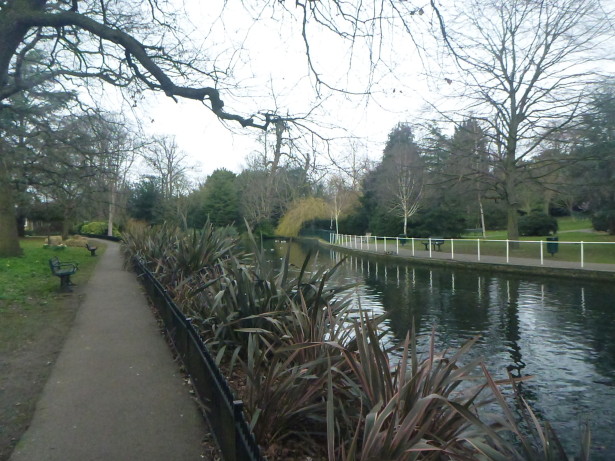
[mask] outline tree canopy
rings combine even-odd
[[[223,99],[235,89],[240,96],[246,96],[241,83],[233,81],[233,64],[237,50],[232,50],[224,60],[215,55],[216,44],[223,42],[218,36],[208,36],[202,47],[193,42],[190,31],[183,27],[186,17],[182,15],[176,3],[153,0],[100,1],[88,0],[0,0],[0,111],[12,107],[14,98],[25,92],[36,93],[45,84],[72,89],[81,86],[87,93],[95,80],[123,89],[125,98],[138,101],[143,91],[154,91],[176,100],[182,98],[201,102],[221,120],[263,130],[281,121],[305,127],[301,122],[305,115],[296,116],[276,107],[254,107],[253,111],[246,113],[229,108]],[[313,84],[316,88],[365,94],[369,89],[374,71],[384,59],[383,39],[394,28],[412,38],[413,23],[425,13],[424,7],[408,2],[401,3],[391,0],[375,0],[357,5],[335,0],[324,2],[294,2],[294,8],[276,0],[261,3],[242,2],[242,7],[257,21],[270,15],[274,23],[282,25],[292,23],[303,39],[306,61]],[[353,51],[346,55],[346,66],[355,67],[354,53],[363,47],[363,56],[369,57],[361,79],[361,87],[353,87],[329,81],[325,68],[320,66],[315,56],[313,42],[322,33],[348,43]],[[2,161],[0,165],[0,255],[19,254],[19,246],[13,227],[15,202],[10,184],[15,169],[6,155],[10,146],[0,146]],[[438,15],[437,5],[431,0],[431,10]],[[228,6],[224,1],[222,8],[227,10]]]

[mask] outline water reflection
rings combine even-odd
[[[416,331],[425,337],[435,328],[438,347],[456,347],[477,334],[482,337],[472,353],[484,357],[490,371],[498,378],[504,377],[507,370],[515,376],[534,375],[533,379],[522,384],[521,391],[537,412],[552,422],[565,444],[576,446],[581,421],[590,419],[594,449],[591,459],[611,459],[615,451],[615,369],[615,288],[612,284],[558,279],[543,279],[420,266],[415,267],[404,264],[388,264],[351,256],[343,263],[337,276],[345,282],[358,282],[353,295],[355,302],[377,314],[387,312],[388,341],[402,341],[414,323]],[[291,263],[301,268],[309,247],[293,244],[290,253]],[[335,251],[327,250],[319,253],[319,263],[332,265],[347,257]],[[285,244],[278,242],[275,249],[278,258],[285,254]],[[425,349],[426,340],[418,344]]]

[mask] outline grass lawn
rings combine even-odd
[[[0,258],[0,314],[7,314],[17,310],[24,312],[39,308],[62,298],[59,292],[59,278],[52,275],[50,269],[48,261],[51,257],[56,256],[62,261],[75,262],[79,264],[79,271],[70,278],[76,284],[84,283],[89,278],[97,260],[84,247],[67,247],[61,251],[43,248],[44,238],[27,238],[20,241],[24,253],[22,257]],[[7,329],[3,327],[0,331],[0,351],[3,350],[3,335]],[[101,246],[98,251],[100,255],[105,250]]]
[[[559,240],[558,251],[554,258],[569,261],[580,261],[581,255],[581,246],[580,242],[584,242],[583,249],[585,263],[606,263],[615,264],[615,237],[602,232],[593,232],[591,220],[568,217],[558,218],[558,236]],[[526,243],[510,252],[510,257],[533,258],[540,258],[540,245],[536,243]],[[481,254],[499,256],[506,256],[506,242],[493,242],[481,241]],[[477,248],[476,239],[472,242],[455,242],[455,252],[476,254]],[[487,231],[487,240],[506,240],[507,234],[505,230]],[[546,237],[520,237],[521,241],[533,242],[546,240]],[[552,258],[547,252],[547,248],[543,245],[543,253],[545,258]],[[597,245],[592,242],[603,243],[610,243],[607,245]]]
[[[80,287],[85,285],[98,259],[83,247],[68,247],[60,251],[43,248],[44,239],[38,238],[21,239],[21,246],[24,251],[23,257],[0,258],[0,420],[3,426],[0,432],[0,460],[7,460],[13,447],[28,425],[37,400],[51,369],[50,365],[55,360],[73,321],[81,298]],[[72,293],[59,293],[60,279],[51,274],[48,259],[55,255],[62,261],[70,261],[79,263],[79,271],[70,278],[77,286]],[[104,246],[100,243],[98,253],[103,254]]]
[[[557,218],[559,231],[563,232],[575,230],[579,230],[592,229],[592,221],[588,218],[576,218],[568,216],[569,217],[565,217]]]

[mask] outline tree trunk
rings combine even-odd
[[[408,219],[406,215],[404,215],[403,233],[404,236],[408,235],[407,234],[407,225]]]
[[[61,234],[62,240],[67,240],[69,237],[70,230],[72,226],[69,218],[65,217],[63,221],[62,222],[62,229]]]
[[[1,159],[6,155],[2,150],[1,141],[0,144],[0,257],[9,257],[20,256],[22,253],[19,242],[15,212],[15,206],[13,198],[13,193],[6,159]]]
[[[480,217],[482,233],[483,238],[486,238],[486,230],[484,212],[482,200],[482,199],[479,193],[478,198],[480,213]]]
[[[26,236],[25,231],[26,233],[25,225],[26,227],[26,216],[25,216],[21,213],[17,213],[16,222],[17,223],[18,235],[20,238]]]
[[[517,125],[511,122],[511,126],[506,148],[505,171],[505,188],[507,211],[507,231],[508,239],[516,242],[510,242],[509,248],[514,249],[519,248],[519,243],[515,241],[519,239],[519,231],[518,227],[519,217],[518,213],[519,203],[517,187],[517,165],[515,161],[516,153],[516,137],[517,133],[516,129]]]
[[[114,214],[116,195],[116,184],[113,180],[111,187],[110,198],[108,223],[107,236],[113,236],[113,224]]]
[[[70,238],[70,235],[73,230],[75,226],[76,220],[76,214],[75,210],[76,208],[75,199],[69,198],[63,205],[63,216],[61,234],[63,240],[66,240]]]

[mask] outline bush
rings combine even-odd
[[[275,227],[271,221],[267,220],[261,222],[256,225],[253,231],[254,235],[261,236],[267,238],[271,238],[275,236]]]
[[[546,236],[557,233],[558,228],[557,220],[555,218],[542,213],[533,213],[519,218],[519,233],[523,236]]]
[[[408,235],[412,237],[426,238],[430,236],[441,236],[445,238],[458,238],[463,232],[468,225],[462,212],[449,206],[438,206],[420,212],[412,218],[408,231]]]
[[[595,230],[600,231],[605,231],[612,235],[615,235],[615,209],[608,209],[596,212],[592,217],[592,224]]]
[[[245,411],[259,445],[267,446],[267,459],[289,459],[289,449],[305,458],[356,460],[512,459],[569,459],[556,435],[547,423],[542,423],[521,395],[512,374],[497,383],[479,359],[471,359],[470,348],[479,340],[477,336],[456,350],[439,353],[435,348],[435,331],[429,338],[429,352],[424,355],[418,352],[414,327],[399,349],[380,339],[385,336],[381,327],[387,316],[375,316],[352,306],[353,297],[342,295],[354,285],[339,285],[333,275],[342,262],[329,269],[321,268],[307,255],[300,269],[290,264],[290,252],[276,271],[269,265],[265,254],[250,235],[252,255],[234,254],[236,243],[225,237],[226,230],[214,230],[208,222],[202,231],[185,233],[167,226],[128,230],[122,249],[126,255],[142,257],[197,329],[226,371],[232,375],[245,404]],[[513,410],[499,386],[504,384],[512,386],[512,396],[518,400]],[[493,417],[481,411],[487,404],[491,410],[501,406],[501,416]],[[590,437],[586,431],[582,451],[588,453]]]
[[[81,226],[79,231],[81,234],[98,235],[107,235],[108,227],[108,222],[88,222],[90,223],[85,223]],[[118,229],[115,226],[113,229],[113,237],[120,237],[121,235]]]

